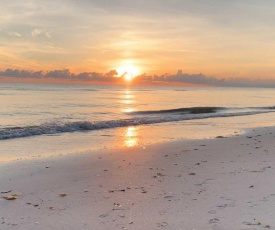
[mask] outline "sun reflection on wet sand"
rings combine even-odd
[[[136,146],[138,144],[137,131],[138,130],[137,127],[133,127],[133,126],[131,127],[127,127],[125,133],[125,137],[124,142],[125,146],[130,147]]]

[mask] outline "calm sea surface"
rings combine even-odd
[[[195,88],[171,87],[111,86],[30,84],[0,83],[0,162],[19,159],[25,159],[55,155],[66,154],[104,148],[143,146],[151,143],[162,142],[180,139],[209,138],[219,135],[228,135],[241,132],[245,128],[268,126],[275,125],[275,89],[227,88]]]

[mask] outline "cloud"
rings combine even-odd
[[[45,36],[48,38],[51,38],[52,37],[50,32],[45,32]]]
[[[39,71],[23,70],[17,69],[7,69],[4,71],[0,71],[0,80],[2,76],[3,77],[14,78],[27,79],[41,79],[39,80],[48,79],[52,79],[78,81],[89,81],[94,82],[92,81],[107,82],[115,82],[119,80],[118,76],[117,78],[117,74],[118,74],[116,70],[112,70],[106,73],[88,72],[84,72],[77,74],[72,73],[69,69],[58,70],[44,71],[41,70]]]
[[[175,74],[170,74],[158,75],[148,76],[144,75],[140,76],[137,77],[137,80],[141,82],[153,83],[155,82],[172,83],[189,83],[197,85],[213,86],[228,87],[264,87],[271,88],[275,87],[275,80],[273,79],[258,79],[236,78],[216,78],[211,76],[207,76],[201,73],[199,74],[193,74],[183,73],[181,69]]]
[[[0,71],[0,76],[5,77],[21,78],[25,79],[26,78],[42,78],[43,74],[43,72],[41,71],[31,71],[27,70],[11,69],[7,69],[4,71]]]
[[[31,31],[31,33],[32,37],[36,37],[42,33],[43,32],[39,29],[35,29]]]
[[[38,37],[42,35],[48,38],[49,38],[53,37],[51,36],[51,32],[45,31],[41,29],[36,29],[38,28],[34,29],[31,31],[31,36],[34,37]]]
[[[8,33],[10,36],[21,37],[23,36],[19,33],[17,32],[10,32]]]
[[[224,79],[216,78],[211,76],[207,76],[201,73],[199,74],[192,74],[184,73],[181,69],[177,73],[173,74],[153,75],[149,75],[143,74],[138,76],[133,79],[134,83],[139,84],[152,84],[152,85],[161,83],[169,85],[169,83],[182,84],[186,83],[203,86],[235,87],[269,87],[267,88],[275,87],[275,80],[271,79],[258,79],[236,78],[228,78]],[[120,83],[124,82],[123,76],[119,77],[117,70],[112,70],[106,73],[88,72],[84,72],[77,74],[73,73],[68,69],[59,70],[43,71],[37,71],[14,69],[7,69],[4,71],[0,71],[0,80],[2,76],[3,77],[25,79],[38,79],[43,81],[43,79],[52,79],[63,80],[75,82],[89,82],[116,83]]]

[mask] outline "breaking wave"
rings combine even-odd
[[[117,128],[122,127],[143,125],[147,125],[166,122],[174,122],[187,120],[202,119],[223,117],[244,116],[264,113],[275,112],[275,107],[250,108],[246,108],[246,110],[239,108],[233,108],[215,107],[193,107],[191,108],[182,108],[165,110],[132,112],[131,114],[132,118],[128,119],[124,119],[100,121],[83,121],[64,123],[48,123],[35,126],[11,127],[0,129],[0,140],[35,136],[40,135],[49,135],[73,132],[90,131],[96,130]]]
[[[222,107],[191,107],[189,108],[179,108],[175,109],[161,110],[143,111],[132,112],[132,114],[157,114],[174,113],[182,113],[197,114],[210,113],[214,113],[220,110],[226,109]]]

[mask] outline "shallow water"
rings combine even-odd
[[[240,133],[244,128],[274,125],[275,89],[225,88],[193,88],[171,87],[155,87],[68,85],[9,84],[2,83],[0,87],[0,104],[1,108],[0,115],[0,161],[4,161],[73,153],[96,149],[120,147],[143,146],[152,143],[183,139],[211,138],[220,135],[227,135]],[[199,107],[194,110],[193,107]]]

